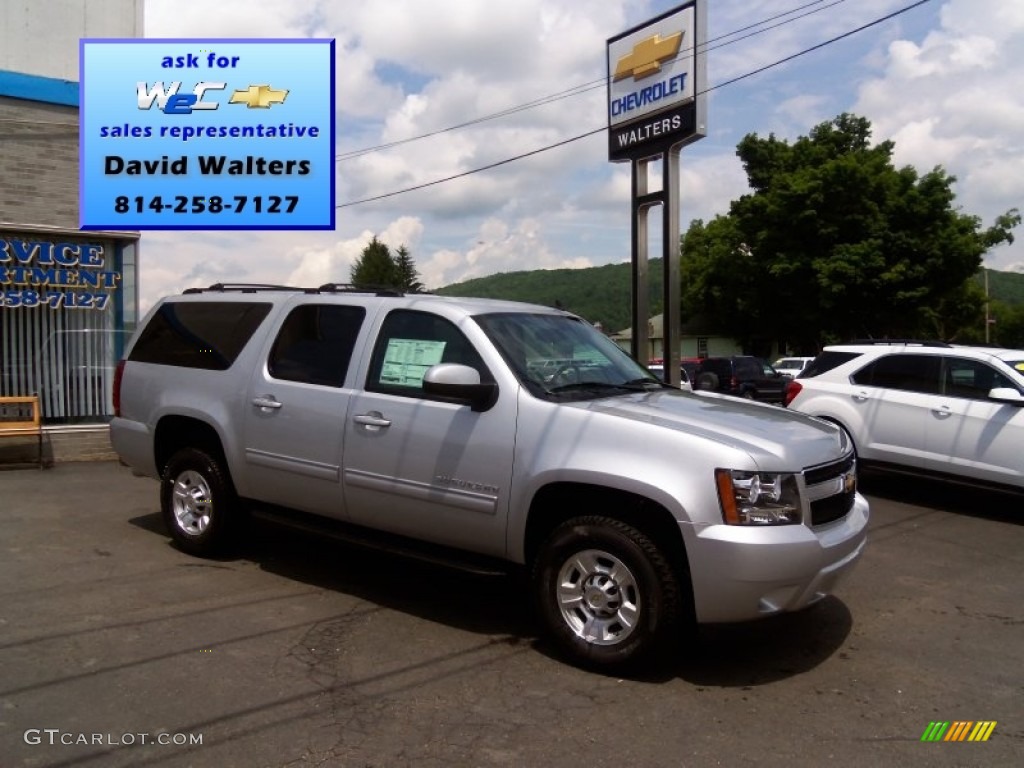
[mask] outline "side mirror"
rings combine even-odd
[[[423,379],[423,389],[425,393],[443,398],[450,401],[470,405],[473,411],[481,412],[489,409],[496,401],[498,390],[496,383],[482,383],[478,371],[470,366],[453,363],[442,363],[430,367],[426,372]]]
[[[1024,396],[1017,390],[1011,387],[997,387],[989,391],[988,398],[998,402],[1013,405],[1024,406]]]

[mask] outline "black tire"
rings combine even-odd
[[[553,530],[535,557],[532,576],[535,602],[543,627],[561,654],[580,666],[603,670],[644,666],[659,660],[680,639],[683,617],[680,579],[662,550],[643,532],[616,519],[597,515],[571,519]]]
[[[695,383],[695,388],[699,390],[712,391],[717,390],[719,385],[719,380],[717,375],[712,372],[703,372],[697,375]]]
[[[239,514],[237,500],[228,474],[221,461],[205,451],[193,448],[185,448],[174,454],[162,472],[160,499],[163,518],[173,540],[184,552],[201,557],[211,557],[225,553],[237,526]]]

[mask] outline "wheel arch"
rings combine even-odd
[[[598,515],[619,520],[644,532],[659,546],[670,559],[682,583],[690,584],[689,564],[684,540],[678,524],[668,509],[654,500],[626,490],[579,482],[560,481],[546,485],[538,490],[531,502],[524,533],[524,552],[526,564],[532,564],[541,545],[550,532],[567,520],[586,515]]]
[[[161,474],[173,455],[183,448],[189,447],[202,450],[219,460],[225,471],[230,474],[221,437],[212,425],[195,417],[179,415],[168,415],[161,418],[156,425],[154,440],[154,459],[156,463],[157,472]]]
[[[834,425],[844,432],[847,436],[852,446],[856,456],[860,457],[860,448],[858,444],[857,439],[850,427],[839,418],[831,414],[827,415],[817,415],[816,418]]]

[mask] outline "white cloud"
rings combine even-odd
[[[340,283],[349,283],[352,268],[371,239],[375,237],[394,251],[404,245],[412,252],[416,251],[423,229],[422,221],[413,217],[403,217],[388,225],[383,231],[375,233],[365,229],[356,237],[343,241],[339,241],[328,247],[301,249],[293,249],[289,260],[298,260],[298,263],[285,280],[286,285],[315,286],[331,282]]]
[[[941,27],[930,32],[919,42],[898,39],[889,46],[889,57],[882,75],[862,83],[854,110],[872,119],[875,140],[891,139],[895,142],[894,161],[899,165],[910,164],[923,173],[939,165],[956,177],[957,204],[966,213],[980,216],[986,226],[1011,207],[1020,207],[1024,196],[1024,163],[1019,152],[1020,138],[1024,133],[1024,100],[1018,94],[1024,71],[1024,12],[998,0],[951,0],[942,7]],[[1024,254],[1019,244],[994,250],[988,260],[989,266],[1007,265]]]
[[[498,5],[480,0],[383,0],[373,3],[334,3],[294,0],[210,3],[185,0],[145,0],[146,34],[156,37],[308,36],[336,38],[338,154],[404,142],[342,159],[337,165],[339,205],[466,173],[598,129],[605,123],[605,40],[679,3],[668,0],[526,0]],[[681,224],[715,217],[748,188],[734,147],[747,132],[793,139],[846,110],[870,119],[877,139],[895,139],[897,164],[910,163],[923,172],[941,164],[957,177],[957,203],[987,222],[1024,199],[1024,158],[1018,146],[1024,131],[1024,100],[1018,95],[1024,69],[1024,4],[1001,0],[949,0],[942,5],[927,5],[778,67],[711,92],[709,100],[709,137],[684,149],[681,162]],[[348,281],[351,265],[374,233],[391,246],[406,243],[427,286],[434,287],[496,272],[623,262],[630,258],[629,165],[608,163],[606,135],[602,133],[453,181],[339,209],[335,232],[146,233],[143,239],[141,287],[144,300],[194,284],[234,280],[311,284]],[[844,33],[906,5],[899,0],[871,0],[805,9],[818,12],[745,39],[720,36],[794,9],[789,0],[766,0],[754,8],[737,0],[709,2],[709,80],[715,86]],[[1020,243],[995,250],[989,264],[1024,262]],[[575,89],[580,92],[528,110],[523,105]]]
[[[433,288],[491,274],[524,270],[522,263],[527,262],[531,265],[525,269],[580,268],[594,266],[590,260],[581,256],[562,256],[552,250],[545,238],[542,225],[535,219],[527,218],[518,220],[513,226],[495,217],[482,222],[478,229],[475,242],[466,245],[465,250],[439,249],[428,260],[416,263],[426,288]]]

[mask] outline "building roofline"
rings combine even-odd
[[[32,234],[59,236],[69,236],[87,239],[102,239],[139,240],[142,233],[135,231],[94,230],[81,230],[42,225],[27,224],[0,220],[0,232]]]
[[[0,96],[73,107],[79,107],[79,82],[16,72],[0,69]]]

